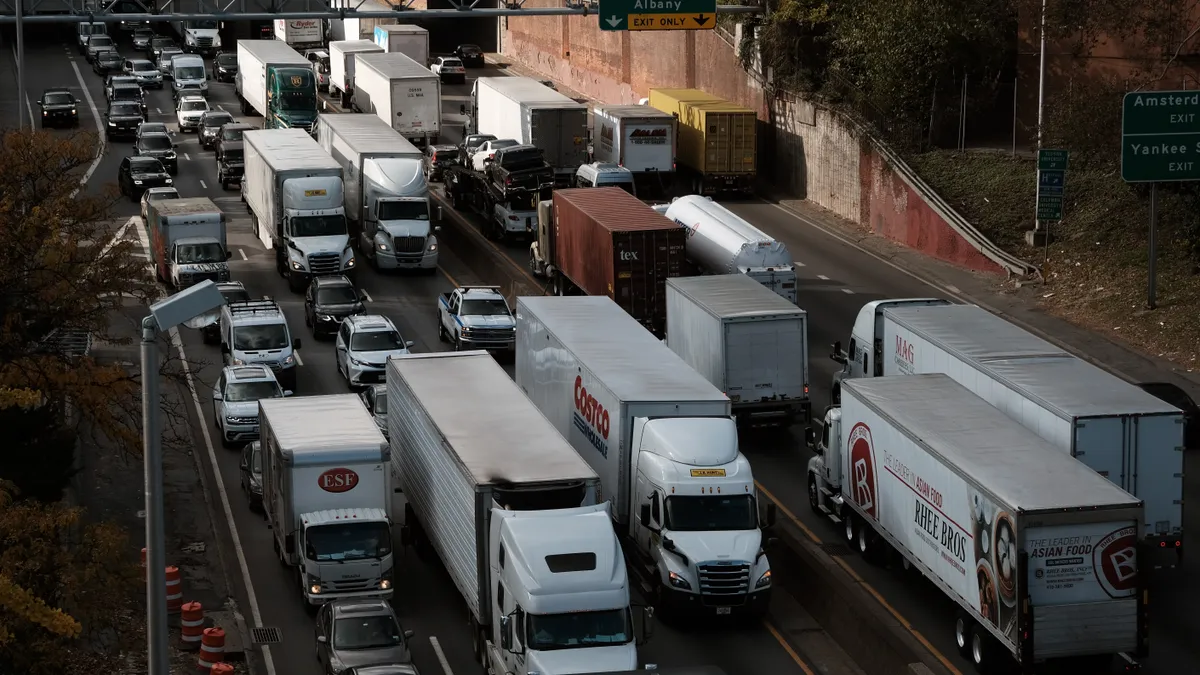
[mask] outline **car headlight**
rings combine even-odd
[[[762,574],[756,582],[755,587],[757,589],[764,588],[771,585],[772,581],[772,572],[769,570]]]
[[[366,365],[357,359],[351,354],[347,353],[347,358],[350,363],[355,366],[360,366]]]
[[[144,181],[140,180],[136,180],[136,179],[133,181],[135,185],[142,185]]]
[[[669,582],[672,587],[684,590],[691,590],[691,585],[689,581],[675,572],[669,572]]]
[[[460,328],[460,333],[465,336],[467,336],[471,334],[472,330],[472,328],[464,326]]]
[[[295,359],[294,355],[289,355],[282,360],[283,367],[290,367],[295,363]]]
[[[169,151],[171,152],[166,153],[165,158],[169,160],[172,160],[177,158],[177,153],[173,151]]]
[[[168,177],[168,178],[165,179],[165,183],[168,185],[174,184],[173,183],[173,179],[172,179]]]
[[[356,259],[352,257],[346,262],[346,268],[349,269],[354,268],[356,264]]]
[[[77,110],[74,106],[70,109],[70,113],[73,114],[77,114]]]
[[[318,578],[308,575],[308,589],[311,594],[318,595],[322,593],[322,587]]]
[[[112,121],[109,121],[108,124],[109,127],[115,127],[117,126],[116,122]]]
[[[318,314],[316,315],[318,319],[318,320],[328,322],[334,320],[331,316],[323,314]]]
[[[232,365],[238,365],[236,366],[245,365],[245,361],[243,359],[239,359],[235,358],[236,359],[232,359]]]

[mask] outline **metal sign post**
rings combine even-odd
[[[1069,154],[1066,150],[1050,149],[1040,149],[1038,155],[1036,218],[1035,228],[1039,230],[1045,225],[1043,236],[1044,259],[1048,261],[1048,250],[1050,239],[1050,223],[1062,221],[1063,207],[1063,197],[1065,185],[1065,176],[1069,161]]]

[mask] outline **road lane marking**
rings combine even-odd
[[[207,186],[204,180],[201,179],[199,182],[202,188],[203,189],[207,189]]]
[[[184,155],[185,160],[190,161],[191,161],[190,154],[185,152]]]
[[[854,291],[847,288],[841,288],[842,292],[848,294],[854,294]]]
[[[238,251],[240,255],[243,260],[248,260],[248,257],[244,249],[239,248]]]
[[[369,294],[365,289],[360,289],[360,291],[364,297],[368,302],[374,302],[370,295]]]
[[[828,281],[829,279],[829,277],[827,276],[818,274],[817,276],[819,279]]]
[[[303,366],[305,365],[302,359],[298,350],[294,350],[293,353],[295,357],[296,361],[299,366]]]
[[[106,136],[101,126],[101,117],[82,75],[74,59],[71,59],[71,65],[83,92],[86,101],[92,113],[98,136],[99,145],[97,155],[80,180],[80,187],[75,189],[71,194],[71,198],[74,198],[95,172],[103,158],[106,147]]]
[[[430,636],[429,640],[434,650],[443,671],[444,675],[454,675],[452,670],[436,636]]]
[[[777,641],[785,651],[794,661],[806,675],[815,675],[814,671],[805,663],[794,649],[787,642],[783,635],[780,632],[769,620],[764,619],[762,623],[767,630]]]
[[[961,290],[956,287],[956,286],[947,284],[944,288],[952,294],[961,294]]]
[[[805,263],[798,261],[794,261],[794,266],[797,267],[806,267]]]
[[[162,112],[161,108],[156,107],[156,112],[160,114],[162,114]]]

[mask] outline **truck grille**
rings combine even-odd
[[[474,341],[512,341],[515,337],[514,331],[505,329],[472,329],[469,335],[470,339]]]
[[[393,242],[396,253],[405,254],[413,254],[422,252],[425,244],[425,237],[407,236],[409,237],[394,237]]]
[[[215,283],[221,281],[219,273],[215,272],[209,273],[199,273],[191,275],[191,284],[198,284],[204,282],[202,281],[210,280]]]
[[[327,592],[352,592],[370,590],[374,585],[368,580],[342,580],[344,581],[326,582],[321,583],[327,590]]]
[[[328,275],[340,273],[340,255],[335,253],[322,253],[310,255],[308,259],[310,271],[314,275]]]
[[[202,48],[208,48],[213,46],[213,38],[209,37],[196,37],[195,42],[196,46]]]
[[[700,592],[703,603],[707,605],[742,605],[750,589],[750,565],[746,563],[708,563],[698,565]]]

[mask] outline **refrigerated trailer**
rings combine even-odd
[[[427,68],[404,54],[394,53],[360,53],[355,56],[353,107],[360,112],[375,114],[405,138],[421,147],[438,143],[441,124],[441,80]]]
[[[356,59],[356,54],[365,53],[382,53],[383,49],[370,40],[342,40],[329,43],[330,63],[329,88],[330,96],[337,96],[342,107],[346,109],[351,108],[351,101],[354,89],[354,82]]]
[[[515,139],[520,143],[536,146],[543,151],[547,162],[554,167],[557,185],[562,188],[569,184],[577,169],[587,161],[588,129],[588,107],[535,80],[524,77],[481,77],[472,85],[470,109],[467,113],[470,133],[491,134],[500,139]]]
[[[664,194],[670,187],[674,179],[676,152],[676,120],[672,115],[646,105],[605,105],[593,109],[593,160],[614,163],[632,172],[639,194]]]

